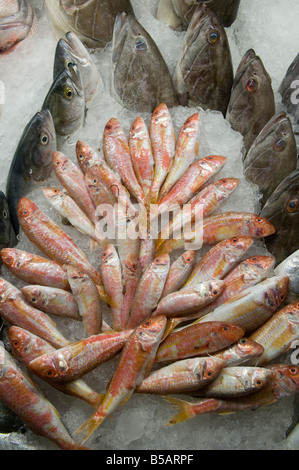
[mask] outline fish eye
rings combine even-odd
[[[273,147],[275,151],[281,151],[285,149],[286,147],[286,143],[285,139],[282,138],[280,139],[275,142]]]
[[[208,377],[211,377],[212,376],[212,372],[210,371],[208,371],[207,374]]]
[[[54,377],[55,373],[54,375],[54,371],[50,370],[48,370],[46,374],[48,377]]]
[[[19,342],[16,340],[13,341],[13,345],[16,349],[19,345]]]
[[[255,385],[258,386],[262,386],[263,385],[263,381],[259,379],[258,378],[255,382]]]
[[[208,42],[211,44],[215,44],[218,40],[220,37],[219,32],[216,30],[214,30],[210,32],[208,36]]]
[[[297,211],[298,207],[298,200],[296,199],[292,199],[288,201],[287,206],[287,210],[289,213],[293,213]]]
[[[256,92],[258,87],[258,83],[256,79],[252,77],[247,81],[246,87],[246,91],[247,89],[248,93],[254,93]]]
[[[47,145],[49,141],[49,138],[48,134],[45,133],[41,135],[40,140],[41,144],[43,145]]]
[[[8,212],[4,209],[2,214],[4,219],[8,219]]]
[[[226,326],[224,326],[223,329],[223,331],[228,331],[228,327]]]
[[[64,89],[64,94],[65,98],[68,98],[66,99],[71,100],[73,96],[73,90],[70,86],[66,86]]]
[[[83,161],[84,160],[84,156],[81,154],[78,156],[79,160]]]
[[[29,216],[29,212],[27,210],[23,210],[22,213],[23,216],[25,217]]]
[[[11,257],[7,258],[6,259],[5,261],[7,265],[12,265],[13,263],[13,258],[9,258]]]
[[[247,341],[245,338],[240,340],[240,344],[246,344],[247,342]]]
[[[213,295],[215,295],[215,297],[218,293],[217,289],[216,291],[215,289],[213,292]]]
[[[138,52],[143,52],[147,50],[147,44],[143,38],[138,38],[135,43],[135,50]]]
[[[291,374],[295,375],[296,374],[296,370],[297,369],[293,368],[291,369],[290,370]]]
[[[33,303],[37,303],[37,299],[36,298],[32,298],[31,301]]]

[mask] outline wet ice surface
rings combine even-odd
[[[164,426],[176,411],[160,396],[133,395],[129,402],[105,421],[88,442],[91,448],[108,450],[127,449],[173,450],[260,449],[286,449],[284,441],[287,430],[292,426],[294,412],[294,397],[253,412],[249,411],[227,416],[204,415],[171,427]],[[0,78],[5,86],[5,104],[0,106],[0,139],[1,161],[0,189],[5,192],[6,180],[11,160],[24,128],[29,120],[40,108],[52,81],[53,62],[57,39],[40,1],[31,0],[37,14],[37,20],[32,34],[11,53],[0,57]],[[279,96],[277,90],[286,70],[298,52],[299,34],[296,18],[299,14],[298,0],[289,0],[287,5],[281,0],[253,0],[249,2],[242,0],[238,17],[228,33],[235,70],[244,53],[251,47],[260,55],[271,77],[279,108]],[[199,158],[213,153],[227,156],[227,163],[218,177],[239,177],[241,182],[233,196],[222,206],[221,211],[230,210],[257,212],[259,208],[257,189],[243,180],[241,163],[242,137],[232,129],[219,112],[201,112],[202,126]],[[101,147],[102,134],[106,121],[117,116],[127,134],[138,113],[122,109],[110,94],[110,71],[111,49],[109,45],[104,51],[93,53],[93,57],[98,66],[103,79],[103,86],[90,105],[84,127],[65,142],[61,150],[75,162],[75,145],[78,138],[96,148]],[[134,0],[135,14],[157,43],[172,72],[185,33],[173,31],[153,18],[159,1]],[[68,430],[72,432],[93,413],[92,408],[83,402],[57,392],[37,378],[38,383],[58,410]],[[27,431],[25,435],[14,433],[8,436],[0,436],[0,449],[26,448],[57,449],[54,444]],[[96,391],[103,392],[113,372],[117,362],[116,358],[87,375],[85,379]],[[55,318],[58,328],[74,342],[84,337],[84,330],[80,323]],[[86,253],[95,267],[99,267],[100,257],[98,251],[91,256],[89,252],[89,242],[70,227],[63,228]],[[29,196],[51,217],[60,223],[59,218],[42,195],[41,189],[38,185]],[[177,135],[185,119],[198,110],[180,107],[171,111]],[[38,253],[25,236],[21,234],[19,248]],[[261,242],[256,241],[247,256],[266,252]],[[2,268],[2,275],[20,288],[23,284]],[[54,176],[46,184],[61,187]],[[109,311],[104,307],[104,317],[109,321]],[[145,113],[144,118],[148,124],[150,116]]]

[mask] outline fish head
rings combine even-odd
[[[42,190],[46,198],[52,201],[59,202],[60,206],[61,205],[65,195],[62,191],[56,188],[55,188],[45,187],[47,188],[43,188]]]
[[[140,264],[139,260],[137,256],[131,253],[126,257],[124,266],[127,273],[128,274],[129,273],[132,277],[136,277],[136,276],[140,269]]]
[[[114,264],[116,259],[119,257],[115,248],[112,244],[108,244],[105,248],[102,253],[102,263],[105,264]]]
[[[138,116],[135,120],[130,129],[130,138],[132,139],[139,140],[142,142],[148,136],[148,132],[146,126],[146,125],[142,117]]]
[[[71,285],[72,289],[74,289],[83,285],[90,280],[89,276],[81,269],[71,264],[66,266],[66,269],[70,285]]]
[[[250,388],[253,387],[257,391],[263,388],[269,384],[273,377],[273,373],[271,370],[264,368],[254,367],[249,369],[249,374]]]
[[[54,351],[52,354],[50,353],[43,354],[43,355],[36,358],[30,362],[30,370],[34,372],[37,376],[43,379],[53,381],[60,381],[64,376],[68,369],[68,364],[64,357],[62,353]]]
[[[56,171],[60,173],[65,172],[67,172],[70,166],[70,161],[67,157],[67,156],[62,153],[63,152],[55,151],[52,155],[52,163],[55,170]]]
[[[189,266],[194,264],[196,256],[196,251],[194,250],[187,250],[189,251],[185,251],[182,255],[181,258],[183,262],[183,266]]]
[[[209,280],[205,282],[195,285],[194,288],[196,290],[198,289],[199,292],[205,296],[207,296],[212,299],[214,299],[218,298],[225,288],[225,282],[222,280],[218,280],[214,279],[216,280]]]
[[[214,174],[215,174],[221,170],[225,164],[227,160],[227,158],[223,156],[214,155],[210,155],[202,159],[195,163],[195,165],[198,165],[204,169],[210,171]]]
[[[123,130],[120,123],[118,119],[115,118],[111,118],[106,124],[105,126],[103,135],[104,139],[112,138],[116,138],[119,136],[123,136],[124,134]]]
[[[63,136],[70,135],[80,128],[83,124],[85,116],[85,97],[84,90],[80,73],[76,64],[72,64],[63,70],[55,79],[44,101],[43,108],[48,108],[52,115],[55,127],[56,133]]]
[[[77,141],[76,146],[76,155],[78,163],[83,172],[86,173],[89,168],[94,160],[94,159],[98,154],[88,145],[81,141]]]
[[[275,258],[270,256],[254,256],[249,258],[242,263],[243,278],[246,282],[251,280],[255,281],[257,280],[261,280],[267,277],[275,264]]]
[[[13,355],[18,359],[22,361],[27,363],[39,356],[45,353],[46,350],[52,349],[52,347],[45,341],[37,336],[22,328],[14,326],[9,328],[8,334],[11,346],[13,350]]]
[[[22,227],[27,227],[31,225],[35,220],[39,220],[40,211],[38,207],[34,202],[29,199],[25,197],[24,197],[19,200],[17,211],[18,218],[19,222]]]
[[[269,278],[269,285],[265,289],[263,293],[264,298],[264,302],[267,308],[274,313],[280,306],[283,303],[287,296],[289,288],[289,280],[288,276],[274,276],[273,278]],[[267,281],[264,283],[267,284]]]
[[[170,256],[167,254],[161,254],[154,259],[151,265],[154,271],[157,272],[163,272],[169,268],[170,264]]]
[[[245,219],[245,223],[247,226],[248,231],[249,235],[254,237],[255,238],[262,238],[267,237],[275,233],[276,229],[274,225],[267,219],[264,217],[260,215],[254,214],[249,214]]]
[[[273,377],[272,381],[275,394],[278,398],[282,398],[290,395],[299,390],[299,367],[295,365],[287,364],[275,364],[268,367],[273,373]]]
[[[9,208],[6,197],[5,197],[4,193],[0,191],[0,232],[1,236],[0,237],[0,248],[11,247],[15,246],[18,242],[12,225]]]
[[[53,169],[52,164],[52,155],[56,148],[57,144],[55,127],[51,112],[47,109],[43,109],[37,113],[30,122],[22,144],[25,161],[27,167],[27,171],[30,171],[31,177],[36,181],[43,181],[49,178]]]
[[[216,333],[222,338],[226,345],[230,345],[234,343],[244,336],[245,332],[243,328],[236,324],[229,322],[211,322],[212,324],[213,330],[218,332]],[[212,332],[212,336],[214,336],[213,334]],[[215,330],[214,329],[215,326]]]
[[[276,234],[266,240],[266,244],[267,248],[276,259],[278,265],[299,248],[298,228],[299,218],[299,170],[297,169],[283,180],[274,191],[267,201],[261,212],[261,216],[267,218],[276,228]]]
[[[24,252],[20,250],[8,248],[5,248],[0,251],[1,260],[6,267],[9,268],[22,268],[22,267],[31,257],[32,256],[28,253]]]
[[[40,308],[46,305],[47,301],[46,295],[44,293],[39,286],[32,285],[30,286],[31,285],[22,287],[21,291],[26,300],[31,304],[35,305],[36,308]]]
[[[215,379],[220,372],[224,367],[225,365],[225,361],[219,358],[215,357],[208,357],[203,360],[205,361],[199,360],[197,364],[195,371],[196,376],[200,379],[204,380],[205,385],[206,384]]]
[[[290,331],[294,334],[299,334],[299,303],[297,300],[295,303],[289,304],[285,307],[284,306],[283,311],[287,318],[289,326]]]
[[[214,182],[214,186],[217,192],[218,193],[219,193],[225,197],[229,194],[233,192],[238,186],[240,182],[241,181],[237,178],[223,178],[219,180]]]
[[[163,337],[167,322],[167,317],[163,315],[159,315],[161,316],[156,316],[149,318],[142,323],[135,331],[136,336],[139,344],[142,350],[146,352],[150,352],[154,346],[159,344]]]
[[[240,259],[242,255],[246,253],[252,245],[254,241],[254,237],[244,236],[236,237],[227,239],[221,242],[221,248],[223,253],[223,257],[229,262],[234,263]]]
[[[236,345],[236,349],[237,357],[239,357],[245,360],[248,360],[252,358],[258,357],[262,355],[264,351],[264,347],[258,343],[248,338],[243,337],[239,340]]]

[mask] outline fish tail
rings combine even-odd
[[[111,306],[112,307],[116,307],[118,306],[114,300],[106,293],[102,285],[97,285],[98,292],[101,300],[105,303]]]
[[[158,251],[159,251],[159,250],[166,240],[167,239],[159,238],[158,238],[155,243],[155,250]]]
[[[210,399],[202,400],[199,402],[187,402],[187,401],[168,396],[163,397],[176,408],[177,408],[181,411],[172,417],[167,424],[168,426],[182,422],[187,420],[197,415],[207,413],[218,410],[219,406],[219,400],[214,399]]]
[[[96,413],[92,416],[79,427],[72,435],[72,437],[75,437],[81,434],[83,435],[83,440],[82,438],[81,445],[82,445],[87,441],[100,425],[103,421],[104,420],[104,416],[98,417],[97,413]]]
[[[105,394],[98,393],[97,395],[97,399],[95,401],[93,405],[94,408],[98,409],[102,403],[105,396]]]

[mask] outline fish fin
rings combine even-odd
[[[97,285],[98,292],[101,300],[109,305],[113,307],[117,307],[118,305],[114,301],[104,290],[103,286],[101,286]]]
[[[232,411],[222,411],[224,412],[220,412],[217,414],[225,416],[226,415],[234,414],[236,412]]]
[[[103,416],[100,418],[97,417],[96,413],[93,415],[78,428],[72,435],[72,437],[74,437],[80,434],[83,434],[83,438],[80,444],[84,444],[91,436],[96,430],[103,421],[105,417]]]
[[[171,318],[167,320],[167,323],[165,331],[162,339],[161,342],[165,340],[170,334],[180,323],[184,321],[184,319],[178,318]]]
[[[92,240],[91,238],[90,245],[90,252],[92,253],[99,247],[100,243],[95,240]]]
[[[122,406],[126,404],[128,402],[132,395],[134,391],[133,389],[125,398],[121,403],[120,406]]]
[[[187,420],[191,418],[193,415],[191,407],[192,404],[186,401],[169,396],[165,396],[162,398],[164,398],[176,408],[180,411],[180,412],[172,417],[167,424],[167,426],[173,425]]]
[[[162,238],[158,238],[155,243],[155,250],[158,251],[164,243],[166,240]]]
[[[225,304],[234,302],[243,298],[247,296],[248,295],[248,291],[246,294],[246,291],[244,291],[234,295],[228,299],[225,303]]]
[[[98,398],[96,402],[93,404],[95,405],[93,405],[95,409],[98,409],[99,407],[102,403],[104,399],[105,395],[105,394],[98,393]]]

